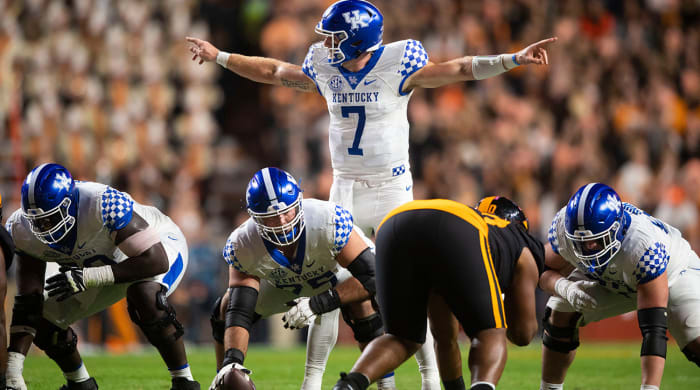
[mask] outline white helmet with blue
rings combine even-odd
[[[375,6],[367,1],[361,0],[341,0],[328,7],[324,13],[321,20],[314,30],[325,37],[331,37],[331,43],[328,60],[330,64],[340,64],[358,57],[363,52],[376,50],[382,45],[383,25],[383,16]]]
[[[28,220],[32,233],[42,242],[48,244],[56,244],[65,237],[75,227],[77,212],[77,191],[74,180],[66,168],[57,164],[49,163],[35,167],[28,175],[21,188],[21,201],[23,216]]]
[[[294,178],[284,170],[273,167],[268,167],[256,172],[248,185],[246,192],[246,208],[256,225],[258,231],[262,238],[274,244],[283,246],[292,244],[298,240],[305,227],[302,205],[302,192]]]
[[[572,197],[567,204],[565,218],[566,237],[572,245],[573,252],[579,261],[590,271],[603,269],[620,249],[624,238],[625,214],[619,195],[609,186],[599,183],[591,183],[581,187]]]

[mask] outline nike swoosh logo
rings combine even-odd
[[[167,237],[172,240],[175,241],[179,240],[175,237],[168,235]]]
[[[86,244],[86,242],[81,243],[83,244],[78,244],[78,249],[82,249]]]
[[[316,260],[314,258],[309,264],[308,262],[306,266],[309,267],[313,266],[315,264]]]
[[[410,191],[412,187],[412,185],[408,185],[407,187],[406,185],[406,191]]]
[[[367,85],[369,85],[375,82],[378,79],[375,79],[371,80],[365,80],[364,83],[365,87]]]

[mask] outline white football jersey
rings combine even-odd
[[[114,189],[106,185],[92,182],[75,181],[75,185],[78,190],[78,208],[75,227],[76,233],[65,238],[57,245],[48,245],[38,240],[31,231],[29,223],[23,215],[21,209],[16,210],[7,221],[7,229],[11,233],[18,252],[46,262],[56,262],[64,264],[72,264],[84,267],[118,264],[128,258],[114,243],[113,232],[126,226],[131,220],[134,211],[160,233],[179,232],[178,228],[171,219],[154,207],[141,205],[134,201],[129,194]]]
[[[565,220],[566,207],[562,208],[555,216],[548,233],[548,239],[554,251],[559,254],[568,262],[609,290],[627,295],[636,293],[638,284],[650,281],[666,272],[670,287],[677,280],[681,273],[688,265],[688,260],[692,258],[693,254],[689,244],[677,229],[647,214],[629,203],[623,203],[623,208],[628,217],[629,222],[619,251],[601,271],[590,272],[587,268],[578,262],[571,245],[566,237]]]
[[[428,55],[419,41],[404,40],[385,45],[376,50],[365,67],[360,72],[351,72],[342,67],[328,63],[328,51],[321,41],[311,46],[302,67],[303,72],[315,82],[319,92],[326,100],[330,116],[329,143],[334,174],[348,177],[397,176],[408,170],[409,126],[407,115],[407,105],[412,92],[402,93],[402,88],[406,79],[428,63]]]
[[[269,281],[278,288],[287,290],[298,296],[311,296],[320,289],[325,290],[336,284],[336,273],[341,269],[335,258],[346,245],[354,226],[352,217],[348,211],[330,202],[313,199],[303,199],[302,204],[305,221],[305,229],[298,241],[297,256],[289,260],[271,243],[261,238],[253,220],[249,218],[230,234],[223,252],[224,260],[238,271]],[[355,231],[364,239],[368,246],[373,247],[372,242],[365,237],[358,227]]]

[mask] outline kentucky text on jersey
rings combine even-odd
[[[379,92],[357,92],[353,93],[333,93],[332,98],[332,103],[364,103],[377,102],[378,100]]]
[[[275,279],[275,282],[279,284],[286,284],[291,283],[302,282],[322,275],[326,272],[326,268],[322,266],[318,269],[310,270],[300,275],[294,275],[291,277],[287,277],[279,279]]]

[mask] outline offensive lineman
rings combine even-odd
[[[302,193],[293,177],[283,170],[272,167],[259,170],[252,178],[246,191],[246,208],[251,217],[231,233],[223,253],[229,268],[229,289],[217,303],[212,318],[213,335],[217,343],[217,367],[219,371],[210,388],[216,390],[228,371],[235,369],[250,373],[243,365],[248,345],[250,326],[260,318],[287,311],[284,317],[285,327],[300,328],[309,325],[309,340],[317,340],[312,334],[320,330],[326,335],[329,327],[337,332],[338,312],[339,307],[361,347],[383,333],[381,318],[371,307],[369,311],[361,304],[374,294],[374,255],[371,250],[372,243],[353,223],[352,215],[341,207],[330,202],[313,199],[302,199]],[[306,376],[301,389],[320,389],[321,381]],[[315,358],[321,365],[313,368],[320,370],[321,377],[330,351],[328,347],[326,354]],[[313,345],[309,344],[306,355],[316,353]],[[295,305],[290,309],[287,303],[293,301]],[[318,315],[324,313],[334,313],[329,316]]]
[[[469,80],[480,80],[498,75],[521,65],[533,64],[546,65],[548,60],[544,45],[557,39],[551,38],[535,43],[516,53],[493,56],[468,56],[437,64],[431,63],[421,43],[411,39],[382,44],[383,16],[375,6],[364,0],[343,0],[335,3],[326,10],[315,29],[326,40],[311,45],[302,67],[271,58],[253,57],[220,51],[209,42],[190,37],[186,38],[192,45],[193,60],[213,61],[243,77],[262,83],[284,86],[304,92],[318,91],[326,100],[330,116],[329,141],[334,178],[329,200],[342,206],[354,216],[356,224],[368,235],[372,235],[385,215],[394,208],[413,199],[412,184],[409,162],[409,125],[407,117],[407,104],[415,88],[433,88]],[[440,390],[431,337],[428,333],[425,345],[416,356],[423,379],[423,390]]]
[[[623,203],[612,187],[599,183],[591,183],[581,187],[554,217],[548,235],[549,244],[546,253],[547,271],[540,277],[540,288],[554,295],[548,300],[544,322],[541,390],[561,390],[568,368],[572,364],[579,343],[578,327],[636,309],[643,340],[641,350],[641,390],[658,390],[663,376],[667,346],[666,331],[670,331],[688,360],[700,366],[700,259],[677,229],[647,214],[629,203]]]
[[[9,234],[2,224],[2,199],[0,195],[0,389],[5,389],[6,385],[6,377],[5,377],[7,362],[7,347],[5,308],[5,301],[7,286],[7,271],[11,266],[14,255],[14,244]]]
[[[88,373],[77,349],[77,337],[69,325],[102,310],[126,296],[130,316],[160,353],[172,377],[172,390],[199,390],[201,385],[192,378],[182,338],[183,329],[166,297],[176,289],[187,267],[188,253],[186,241],[181,231],[170,219],[155,208],[136,203],[129,195],[99,183],[74,181],[67,169],[57,164],[43,164],[31,170],[22,186],[21,207],[8,219],[7,226],[16,246],[18,294],[15,298],[11,328],[7,377],[8,389],[27,390],[22,374],[24,360],[32,342],[58,364],[67,382],[61,389],[89,390],[98,388],[96,381]]]
[[[506,339],[520,346],[527,345],[535,335],[538,323],[535,308],[535,291],[539,275],[544,267],[544,249],[542,244],[528,233],[528,224],[524,213],[511,201],[503,197],[488,197],[479,202],[478,211],[461,203],[442,199],[411,201],[392,211],[381,224],[377,235],[376,271],[377,299],[387,333],[369,344],[348,374],[343,373],[333,390],[364,390],[385,372],[396,368],[412,355],[425,340],[427,316],[430,320],[430,329],[434,336],[441,377],[446,390],[465,390],[465,383],[462,374],[462,362],[457,338],[460,324],[471,340],[468,364],[471,373],[470,390],[494,390],[505,366],[507,356]]]

